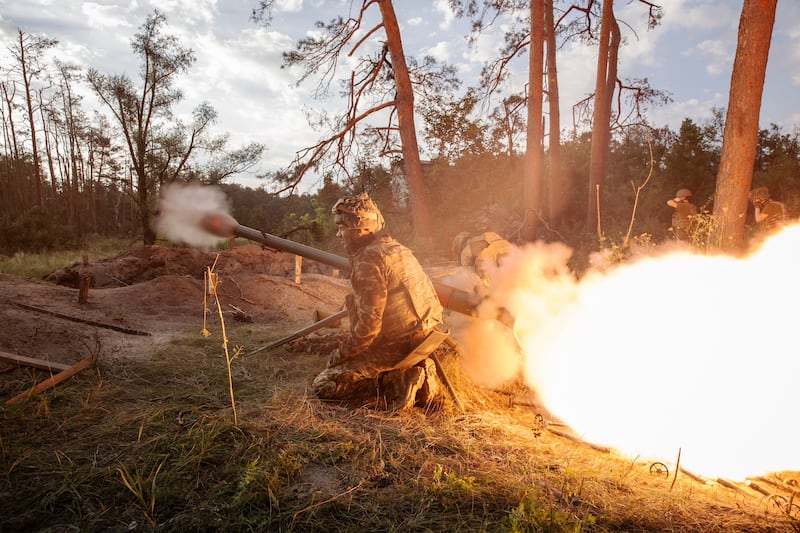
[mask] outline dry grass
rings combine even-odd
[[[326,362],[323,355],[282,351],[239,357],[232,367],[239,424],[233,424],[225,359],[218,340],[197,335],[136,360],[115,360],[101,355],[98,367],[59,386],[56,391],[0,410],[0,494],[2,531],[223,531],[657,531],[798,531],[797,520],[764,498],[698,482],[680,474],[677,479],[650,472],[649,465],[605,453],[541,428],[534,407],[509,407],[507,395],[472,388],[460,374],[452,353],[442,358],[467,410],[462,414],[450,403],[441,411],[426,414],[418,410],[396,414],[324,403],[308,397],[307,384]],[[232,327],[228,336],[253,347],[265,341],[253,327]]]

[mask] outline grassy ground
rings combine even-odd
[[[97,237],[88,240],[84,248],[79,249],[59,250],[43,253],[18,252],[11,256],[0,255],[0,273],[33,278],[41,278],[47,274],[65,266],[80,262],[86,256],[92,261],[97,261],[114,256],[130,248],[132,244],[130,240],[103,238]]]
[[[328,404],[309,398],[307,386],[326,361],[321,354],[280,351],[236,358],[231,369],[238,424],[233,422],[227,367],[218,340],[194,335],[132,361],[100,357],[96,367],[72,378],[53,391],[0,409],[0,522],[2,531],[402,531],[750,531],[800,531],[796,521],[768,501],[721,487],[651,471],[648,465],[602,452],[541,427],[535,408],[508,405],[508,396],[471,387],[459,373],[455,354],[443,354],[443,361],[466,409],[462,414],[449,401],[443,410],[427,414],[418,409],[398,414]],[[230,327],[229,338],[254,346],[266,340],[254,325]]]

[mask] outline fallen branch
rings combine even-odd
[[[80,361],[71,367],[52,376],[48,379],[38,384],[32,388],[13,397],[5,402],[6,405],[10,405],[24,399],[49,389],[92,365],[95,361],[96,357],[93,355]]]
[[[150,333],[111,324],[103,323],[77,317],[62,314],[49,310],[16,302],[15,305],[30,310],[50,315],[55,317],[99,327],[113,330],[128,334],[144,336],[150,336]]]

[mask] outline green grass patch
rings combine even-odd
[[[88,239],[86,245],[78,249],[56,250],[42,253],[18,252],[11,256],[0,255],[0,273],[33,278],[40,278],[60,268],[82,261],[86,255],[91,262],[113,257],[130,248],[133,244],[130,239],[125,240],[121,239],[96,236]]]

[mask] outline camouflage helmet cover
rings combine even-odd
[[[337,201],[332,210],[334,217],[334,223],[348,228],[357,229],[371,233],[376,233],[385,227],[385,221],[380,211],[372,199],[365,192],[356,196],[343,198]]]
[[[689,198],[692,196],[692,192],[688,189],[684,188],[679,190],[676,193],[676,198]]]
[[[750,200],[755,202],[767,200],[771,196],[767,187],[757,187],[750,192]]]

